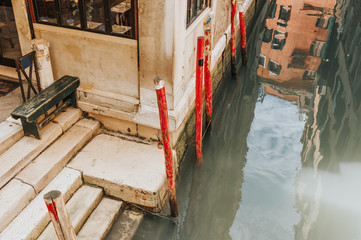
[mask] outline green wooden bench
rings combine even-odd
[[[13,118],[18,119],[20,118],[22,123],[24,134],[26,136],[32,135],[40,140],[39,129],[53,119],[57,113],[61,111],[71,104],[75,107],[77,106],[76,97],[76,90],[80,83],[79,79],[77,77],[67,76],[63,76],[62,78],[55,82],[45,89],[23,104],[15,109],[11,114]],[[49,113],[49,110],[55,106],[56,108],[53,112]],[[43,117],[40,121],[39,119],[43,116]]]

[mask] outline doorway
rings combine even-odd
[[[2,0],[0,3],[0,65],[3,65],[11,67],[15,67],[15,60],[21,57],[21,52],[19,40],[16,26],[15,21],[11,0]]]

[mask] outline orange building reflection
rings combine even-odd
[[[337,0],[301,0],[297,1],[277,0],[272,0],[266,21],[262,40],[261,53],[259,57],[259,66],[257,70],[257,74],[267,93],[289,101],[306,104],[304,99],[310,97],[313,84],[317,79],[317,71],[324,57],[331,28],[334,25],[333,10]]]

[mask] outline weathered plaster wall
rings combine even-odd
[[[34,24],[35,33],[36,37],[45,39],[50,42],[50,53],[55,80],[64,75],[71,75],[79,77],[83,88],[96,89],[112,93],[138,98],[137,49],[137,42],[134,40],[82,31],[69,29],[41,24]]]
[[[173,109],[172,97],[173,89],[172,87],[173,83],[173,54],[174,44],[173,40],[174,28],[174,23],[175,1],[155,0],[151,1],[147,0],[138,0],[139,40],[139,71],[140,93],[140,103],[146,105],[156,107],[157,105],[155,96],[153,79],[158,76],[163,77],[166,81],[166,94],[170,94],[168,102],[169,109]]]
[[[213,43],[217,43],[227,29],[228,27],[231,23],[231,2],[233,1],[227,0],[216,0],[216,3],[214,3],[213,10],[215,12],[214,21],[216,24],[212,25],[214,26],[213,33]]]
[[[212,57],[212,89],[214,93],[220,83],[225,72],[229,66],[231,59],[229,39],[231,38],[226,37],[230,35],[230,25],[228,25],[220,36],[217,42],[214,42],[212,48],[213,48]],[[195,116],[194,97],[193,99],[193,103],[189,109],[185,118],[181,125],[173,135],[173,141],[175,141],[174,148],[177,153],[177,158],[181,161],[187,148],[194,138]],[[255,0],[245,0],[243,6],[246,13],[245,18],[246,27],[248,28],[252,19],[253,19],[255,12]],[[239,27],[237,27],[237,42],[240,42],[240,34]],[[222,0],[213,0],[213,7],[219,4],[218,1],[224,1]],[[195,82],[194,73],[189,81]]]
[[[222,75],[227,64],[226,47],[228,45],[230,32],[230,5],[228,1],[220,0],[214,0],[212,7],[204,10],[195,20],[192,24],[186,27],[186,1],[180,0],[171,1],[171,3],[166,4],[167,1],[161,0],[157,0],[156,3],[150,3],[144,0],[140,0],[139,5],[139,49],[140,57],[139,61],[140,85],[140,108],[133,121],[140,125],[138,126],[145,126],[156,134],[159,128],[158,112],[153,82],[153,78],[158,75],[164,77],[166,81],[166,88],[169,113],[169,125],[171,133],[172,143],[175,144],[190,117],[194,105],[195,93],[196,45],[198,36],[202,36],[204,33],[203,21],[211,14],[213,15],[213,27],[217,32],[213,42],[212,65],[212,69],[217,68],[216,73]],[[249,5],[253,2],[252,0],[242,1],[244,9],[249,9]],[[166,24],[162,28],[162,21],[173,21],[173,26]],[[172,46],[173,54],[171,58],[168,47]],[[223,69],[219,72],[218,61],[222,61],[221,65]],[[157,16],[152,12],[157,10]],[[166,48],[162,49],[164,44]],[[143,73],[147,72],[148,76]],[[146,12],[146,10],[153,13]]]

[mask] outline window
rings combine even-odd
[[[272,40],[273,30],[274,29],[270,29],[266,27],[264,32],[263,39],[262,41],[266,43],[268,43]]]
[[[303,76],[303,80],[314,81],[316,79],[317,75],[317,73],[316,72],[311,70],[308,70],[304,72]]]
[[[210,0],[187,0],[187,25],[188,25],[193,22],[196,18],[206,7],[210,5]]]
[[[276,30],[275,30],[272,43],[271,46],[272,49],[275,49],[282,50],[286,41],[287,33]]]
[[[290,19],[291,10],[292,6],[281,5],[280,7],[280,11],[278,20],[277,24],[281,26],[286,27],[288,24],[288,22]]]
[[[272,0],[269,7],[267,15],[268,18],[273,19],[275,16],[276,11],[277,7],[276,1],[274,0]]]
[[[306,66],[306,60],[307,56],[303,56],[299,55],[301,56],[294,56],[292,57],[290,62],[288,66],[288,68],[303,69],[305,69],[306,68],[308,64]]]
[[[275,75],[279,75],[282,68],[282,66],[278,63],[276,61],[270,60],[268,64],[268,68],[267,68],[270,72],[271,74]]]
[[[266,57],[262,54],[261,53],[258,60],[259,66],[260,66],[264,68],[265,68],[266,61]]]
[[[295,48],[292,53],[291,58],[291,60],[288,65],[288,68],[303,69],[304,69],[308,68],[309,64],[305,64],[310,61],[307,61],[308,55],[308,51],[307,49]]]
[[[136,29],[135,22],[136,17],[135,12],[135,0],[35,0],[35,10],[38,23],[41,23],[89,31],[122,36],[130,38],[135,38]]]
[[[331,31],[335,21],[335,17],[332,17],[332,15],[326,15],[322,14],[317,20],[315,26],[320,28],[327,29],[330,31]]]
[[[319,57],[323,58],[325,54],[326,48],[326,42],[318,41],[314,41],[311,46],[309,52],[310,55],[313,56]]]

